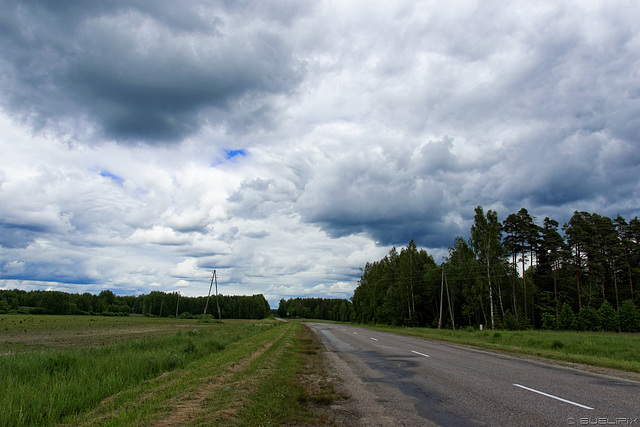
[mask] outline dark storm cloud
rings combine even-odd
[[[234,132],[269,124],[274,113],[269,101],[272,95],[290,92],[304,75],[304,66],[294,56],[286,40],[272,28],[272,21],[251,21],[251,28],[236,28],[244,25],[241,10],[232,15],[207,3],[185,2],[178,10],[163,2],[108,3],[100,7],[90,2],[84,7],[65,2],[23,3],[4,4],[4,23],[8,24],[1,41],[2,55],[3,89],[9,96],[4,106],[37,127],[55,127],[59,121],[85,121],[108,137],[116,140],[177,141],[199,130],[204,123],[231,127]]]
[[[446,218],[452,207],[450,203],[461,189],[460,173],[464,165],[452,152],[453,141],[449,136],[416,147],[388,144],[370,147],[369,152],[343,154],[337,159],[328,160],[318,168],[321,172],[308,184],[298,202],[299,209],[306,221],[320,225],[325,232],[334,237],[340,237],[364,232],[381,245],[406,244],[412,239],[427,247],[445,247],[450,244],[451,236],[462,232],[455,222],[447,222]]]
[[[0,247],[11,248],[24,248],[42,233],[47,231],[46,230],[35,225],[21,225],[2,223],[0,226]]]
[[[11,266],[6,264],[0,268],[0,279],[7,280],[15,280],[53,282],[84,285],[99,283],[99,279],[86,276],[80,271],[82,268],[69,262],[65,262],[57,260],[54,262],[39,262],[27,263],[23,268],[25,270],[18,273],[11,273]]]

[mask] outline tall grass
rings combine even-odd
[[[273,322],[230,322],[166,335],[126,341],[100,347],[86,348],[47,349],[29,353],[0,356],[0,426],[36,425],[41,426],[51,425],[61,422],[65,417],[82,413],[96,406],[100,401],[121,391],[166,372],[182,367],[191,362],[221,350],[233,342],[273,327]]]
[[[100,425],[105,427],[128,425],[229,425],[237,426],[276,425],[326,425],[307,403],[314,396],[307,397],[307,393],[297,377],[303,369],[308,376],[306,367],[312,364],[316,370],[323,371],[322,356],[318,350],[313,360],[309,359],[309,354],[302,349],[301,339],[303,328],[300,323],[282,322],[276,326],[232,343],[218,353],[207,356],[182,368],[129,388],[109,399],[88,413],[75,417],[67,417],[64,421],[65,425]],[[261,330],[261,326],[255,325],[256,330]],[[321,390],[328,393],[327,386]],[[306,332],[314,337],[313,332]]]

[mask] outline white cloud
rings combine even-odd
[[[169,274],[176,277],[187,277],[185,278],[202,276],[201,272],[197,269],[197,260],[194,258],[189,258],[178,264],[173,268],[169,270]]]
[[[36,11],[22,2],[8,1],[4,10],[0,52],[0,207],[0,280],[27,290],[41,285],[96,292],[106,287],[126,294],[178,288],[194,295],[207,294],[209,272],[218,270],[223,293],[264,293],[272,304],[287,296],[344,297],[354,291],[360,267],[387,254],[390,245],[404,246],[413,238],[439,260],[456,235],[467,235],[475,205],[498,209],[502,217],[525,206],[540,219],[549,216],[563,222],[576,209],[629,218],[640,214],[638,127],[640,88],[637,77],[640,6],[623,2],[604,4],[567,1],[543,1],[534,5],[424,2],[344,2],[256,4],[251,15],[244,4],[183,2],[179,8],[159,3],[78,7],[52,3]],[[242,154],[227,159],[229,150],[243,150]]]
[[[140,229],[136,230],[129,239],[132,243],[139,244],[149,243],[165,245],[179,245],[189,243],[189,236],[183,233],[176,233],[173,229],[163,226],[157,225],[145,230]]]
[[[189,287],[190,285],[190,283],[188,281],[184,280],[180,280],[173,284],[173,287],[178,288],[182,288]]]

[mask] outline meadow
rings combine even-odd
[[[310,358],[320,358],[319,350],[309,351],[309,340],[304,340],[304,325],[273,320],[226,320],[222,322],[137,317],[39,316],[0,315],[0,380],[2,391],[0,398],[0,426],[40,425],[243,425],[297,423],[309,425],[323,422],[310,408],[309,403],[324,397],[331,389],[329,385],[312,390],[301,386]],[[323,372],[319,371],[317,383],[322,384]]]

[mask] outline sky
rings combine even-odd
[[[412,238],[439,262],[458,235],[467,238],[476,206],[496,210],[500,220],[524,207],[541,222],[547,216],[563,224],[577,210],[630,219],[640,214],[640,3],[634,1],[543,0],[534,2],[470,1],[277,1],[133,0],[90,2],[0,0],[0,217],[0,289],[51,290],[80,293],[109,289],[120,295],[138,295],[156,291],[206,296],[213,269],[217,271],[220,294],[229,295],[263,294],[275,309],[281,297],[350,298],[366,262],[382,259],[393,246],[406,247]]]

